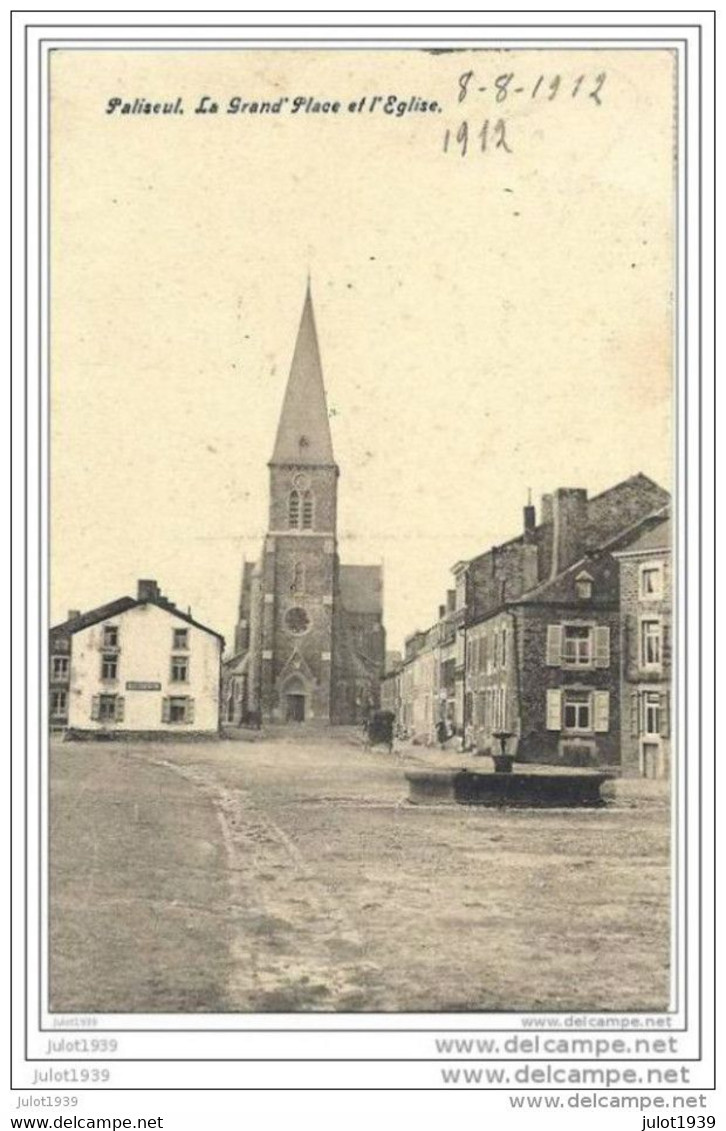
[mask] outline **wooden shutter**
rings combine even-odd
[[[599,625],[594,627],[593,633],[594,637],[594,666],[597,668],[605,668],[610,666],[610,630],[609,626],[601,626]]]
[[[666,691],[661,693],[660,698],[660,733],[661,737],[668,738],[670,735],[670,712],[669,693]]]
[[[92,698],[91,711],[91,719],[97,721],[100,719],[100,696],[95,694]]]
[[[560,689],[549,689],[546,693],[546,725],[548,730],[553,730],[560,731],[562,724],[562,693]],[[552,627],[560,627],[558,626],[549,626]]]
[[[631,706],[631,726],[630,731],[631,737],[635,738],[639,737],[641,731],[639,714],[640,712],[640,695],[637,691],[633,691],[630,696]]]
[[[116,696],[115,705],[115,719],[118,723],[124,720],[125,706],[125,696]]]
[[[170,723],[170,700],[167,696],[162,699],[162,723]]]
[[[593,706],[594,724],[593,728],[596,733],[606,733],[609,729],[609,703],[610,695],[609,691],[602,691],[598,690],[593,692]]]
[[[186,717],[185,721],[188,723],[194,723],[194,708],[195,702],[193,698],[189,697],[186,701]]]
[[[555,624],[547,625],[546,660],[547,666],[561,666],[562,658],[562,625]]]

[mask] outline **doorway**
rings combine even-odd
[[[642,746],[641,760],[643,777],[653,779],[657,779],[663,776],[662,770],[660,745],[656,742],[650,741],[643,741]]]
[[[296,722],[300,723],[305,721],[305,695],[298,693],[287,693],[286,698],[287,707],[286,714],[286,722]]]

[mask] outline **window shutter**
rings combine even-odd
[[[640,701],[640,696],[638,692],[631,692],[631,737],[636,738],[640,735],[640,721],[639,717]]]
[[[561,667],[562,657],[562,625],[547,625],[546,664],[549,666]]]
[[[593,693],[594,723],[594,731],[597,733],[606,733],[609,729],[609,703],[610,693],[607,691],[596,691]]]
[[[120,722],[124,720],[125,706],[125,696],[116,696],[115,705],[115,721]]]
[[[669,692],[661,692],[660,701],[660,733],[661,737],[668,738],[670,735],[670,715]]]
[[[91,711],[91,719],[97,721],[100,719],[100,696],[95,694],[92,698]]]
[[[609,626],[595,626],[594,631],[594,657],[595,667],[600,668],[605,668],[610,666],[610,630]]]
[[[162,723],[170,723],[170,700],[167,696],[162,699]]]
[[[194,723],[194,704],[195,702],[193,698],[187,698],[186,705],[186,723]]]
[[[560,689],[548,689],[546,695],[546,704],[547,730],[561,730],[562,718],[562,693]],[[558,626],[549,626],[552,627],[560,627]]]

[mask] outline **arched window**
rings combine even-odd
[[[292,567],[291,585],[290,588],[292,593],[303,593],[305,588],[305,568],[303,562],[295,562]]]
[[[290,492],[288,508],[288,526],[292,529],[297,529],[300,524],[300,493],[295,488]]]
[[[312,529],[313,524],[314,502],[313,495],[310,490],[305,490],[302,496],[302,529]]]

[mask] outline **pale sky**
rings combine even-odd
[[[433,55],[422,52],[54,52],[52,63],[51,457],[52,621],[131,592],[137,577],[155,577],[170,598],[231,640],[243,556],[256,559],[267,518],[267,470],[310,268],[336,459],[340,465],[339,542],[341,561],[385,565],[385,616],[389,648],[434,620],[454,563],[519,533],[528,486],[535,499],[558,486],[584,486],[593,494],[640,470],[671,487],[673,236],[673,60],[667,52],[488,51]],[[219,100],[306,96],[341,100],[340,114],[196,115],[192,111],[203,93]],[[440,101],[441,114],[348,113],[349,102],[391,93]],[[184,99],[184,116],[107,115],[106,102],[113,98]],[[470,141],[466,157],[444,132],[469,123]],[[503,118],[510,152],[491,148],[497,119]],[[494,102],[494,79],[512,72],[507,99]],[[474,69],[464,103],[457,103],[460,73]],[[587,95],[602,72],[601,105]],[[489,119],[489,146],[481,153],[481,127]]]

